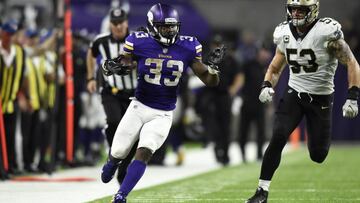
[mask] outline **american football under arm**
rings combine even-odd
[[[195,59],[191,65],[191,67],[196,76],[200,78],[200,79],[205,85],[210,86],[214,86],[218,85],[219,81],[219,77],[218,74],[210,74],[207,69],[207,66],[200,61]]]
[[[360,87],[360,69],[359,65],[350,48],[343,38],[338,40],[328,42],[328,50],[335,55],[335,56],[339,61],[341,63],[347,66],[348,76],[348,80],[349,88],[353,86],[355,86]]]
[[[276,51],[275,55],[272,60],[269,66],[265,75],[264,81],[270,81],[273,87],[275,87],[285,66],[286,64],[286,59],[284,53],[283,53],[278,49],[276,49]]]

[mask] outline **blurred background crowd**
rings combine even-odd
[[[1,179],[5,179],[9,176],[33,173],[52,173],[60,167],[72,167],[88,165],[96,165],[107,152],[108,147],[105,141],[104,128],[106,124],[106,118],[99,93],[90,94],[86,89],[87,78],[86,55],[90,44],[98,34],[109,32],[109,10],[116,8],[120,8],[127,12],[130,32],[146,25],[146,11],[158,1],[148,0],[54,0],[1,0],[0,5],[1,23],[0,76],[2,111],[6,141],[1,142],[1,161],[8,160],[7,172],[0,170]],[[225,165],[229,163],[228,149],[231,142],[239,143],[242,160],[247,162],[246,145],[247,141],[255,141],[258,147],[257,160],[262,158],[263,146],[271,134],[273,108],[277,101],[270,105],[261,104],[258,100],[258,96],[265,71],[273,55],[275,48],[272,41],[272,33],[275,27],[285,19],[285,2],[281,0],[227,0],[223,1],[209,0],[173,0],[160,2],[172,4],[179,12],[181,23],[180,33],[197,37],[204,47],[204,55],[213,47],[224,44],[229,48],[225,61],[220,65],[222,81],[218,87],[212,88],[206,87],[188,72],[181,85],[175,119],[167,142],[153,157],[152,164],[162,165],[166,154],[167,146],[171,146],[178,156],[177,165],[181,165],[184,159],[183,144],[187,142],[198,143],[202,146],[214,145],[214,155],[219,163]],[[320,17],[333,17],[342,24],[345,37],[358,60],[360,60],[360,13],[360,2],[348,0],[342,1],[328,0],[320,2]],[[339,66],[335,80],[335,97],[333,117],[333,140],[351,142],[360,140],[360,118],[349,120],[342,118],[341,105],[346,97],[346,69]],[[287,74],[283,74],[276,91],[281,92],[286,86]],[[298,128],[301,141],[307,139],[302,124]],[[66,9],[71,10],[71,17],[66,19]],[[66,53],[71,50],[71,61]],[[72,70],[65,68],[71,62]],[[17,67],[12,69],[5,67]]]

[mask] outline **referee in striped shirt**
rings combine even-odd
[[[115,75],[107,76],[103,75],[100,67],[96,73],[95,69],[96,65],[100,66],[105,59],[115,58],[122,54],[125,40],[129,33],[128,28],[128,24],[127,13],[121,9],[114,9],[110,11],[110,28],[112,32],[98,35],[90,45],[87,55],[87,88],[90,93],[94,93],[99,88],[101,94],[102,102],[106,114],[107,124],[105,131],[108,144],[111,146],[116,129],[130,102],[129,97],[133,96],[137,83],[136,68],[128,75],[122,76],[114,74]],[[137,144],[135,144],[128,157],[123,160],[118,169],[118,176],[117,178],[120,184],[125,176],[127,167],[134,155],[136,150]]]

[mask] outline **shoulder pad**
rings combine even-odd
[[[278,45],[281,41],[283,37],[285,28],[288,26],[288,21],[285,21],[281,23],[275,28],[273,35],[273,37],[274,43]]]
[[[342,27],[340,23],[337,21],[331,18],[320,18],[318,24],[319,22],[320,28],[319,28],[320,33],[326,37],[326,40],[336,40],[340,39],[344,37],[341,28]]]
[[[150,36],[150,34],[142,31],[136,31],[130,34],[132,35],[132,36],[137,39],[145,38],[149,38]]]
[[[185,46],[192,49],[197,49],[202,48],[202,46],[199,41],[198,41],[196,37],[190,36],[186,36],[180,35],[179,38],[179,42]]]

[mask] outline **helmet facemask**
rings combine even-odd
[[[165,45],[170,45],[176,42],[176,36],[177,38],[180,28],[180,23],[154,23],[154,27],[155,35],[160,42]]]
[[[319,12],[319,3],[318,1],[314,1],[314,3],[309,5],[303,5],[302,1],[299,2],[301,3],[293,3],[292,0],[290,4],[289,2],[286,6],[287,16],[287,20],[292,23],[295,27],[303,26],[311,24],[318,16]],[[292,14],[292,10],[296,8],[305,11],[305,14],[303,18],[299,19],[294,18]]]
[[[165,4],[156,4],[151,8],[147,14],[148,22],[148,30],[152,37],[162,44],[168,46],[175,43],[176,40],[180,30],[180,23],[177,11],[173,8],[172,7]]]

